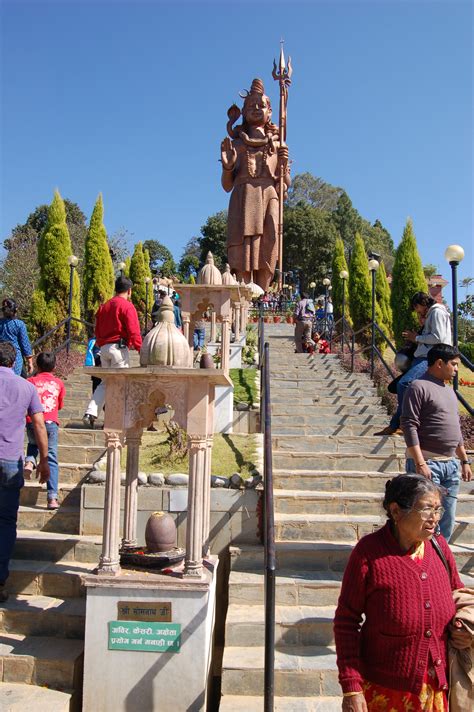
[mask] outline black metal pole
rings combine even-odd
[[[371,346],[371,369],[370,373],[372,379],[374,372],[375,345],[375,303],[376,295],[375,297],[376,277],[376,269],[371,269],[372,277],[372,323]]]
[[[71,263],[70,268],[69,295],[68,308],[68,318],[66,328],[66,352],[68,356],[70,348],[71,328],[72,302],[73,294],[73,275],[74,267]]]
[[[453,322],[453,345],[456,349],[458,346],[458,308],[457,285],[457,268],[459,263],[455,261],[450,262],[452,273],[452,300]],[[455,374],[453,381],[453,387],[456,392],[458,389],[458,374]]]
[[[264,657],[264,712],[274,712],[274,678],[275,656],[275,600],[276,578],[276,560],[273,491],[272,449],[271,434],[271,421],[269,343],[264,344],[264,366],[263,371],[265,396],[264,401],[264,419],[265,423],[264,446],[265,515],[264,519],[265,537],[265,640]]]
[[[342,296],[342,325],[341,346],[341,351],[343,355],[344,353],[344,349],[345,327],[345,279],[343,279],[342,282],[342,289],[343,287]]]

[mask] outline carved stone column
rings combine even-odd
[[[230,355],[230,316],[224,316],[222,319],[221,346],[221,368],[227,373],[229,369]]]
[[[141,432],[133,432],[126,435],[127,454],[126,469],[125,501],[124,510],[124,524],[122,544],[123,547],[133,547],[137,546],[137,521],[138,487],[139,450],[141,442]]]
[[[107,458],[107,470],[106,475],[102,551],[99,562],[98,573],[107,575],[120,573],[119,550],[120,501],[120,464],[122,448],[122,444],[119,434],[114,432],[106,432]]]
[[[235,339],[236,343],[240,338],[240,334],[241,314],[241,307],[240,303],[235,305],[234,316],[234,325]]]
[[[183,332],[184,335],[188,341],[188,343],[192,343],[190,341],[190,317],[189,313],[186,313],[182,312]]]
[[[210,506],[211,484],[212,446],[213,448],[213,437],[211,434],[207,439],[207,445],[205,457],[204,491],[203,494],[203,511],[202,515],[203,527],[203,544],[202,553],[203,557],[207,557],[210,553],[210,542],[209,538],[210,528]]]
[[[186,550],[184,575],[190,577],[202,577],[203,525],[203,504],[208,440],[207,436],[189,435],[188,439],[189,469],[188,504],[186,539]]]
[[[210,337],[210,342],[214,343],[216,340],[217,335],[216,330],[216,314],[214,310],[211,313]]]

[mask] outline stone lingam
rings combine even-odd
[[[177,533],[175,521],[171,515],[162,511],[156,511],[151,514],[147,522],[145,532],[146,547],[124,547],[121,551],[121,563],[135,567],[161,569],[175,564],[183,560],[185,555],[185,549],[176,547]]]

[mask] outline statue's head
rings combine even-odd
[[[272,113],[271,104],[269,97],[265,95],[263,83],[260,79],[254,79],[250,90],[245,98],[242,112],[245,123],[252,126],[265,126],[270,123]]]

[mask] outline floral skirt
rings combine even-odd
[[[448,712],[448,700],[445,691],[437,691],[428,683],[423,683],[422,689],[418,696],[410,692],[388,689],[370,682],[364,682],[363,685],[364,694],[368,709],[368,712]]]

